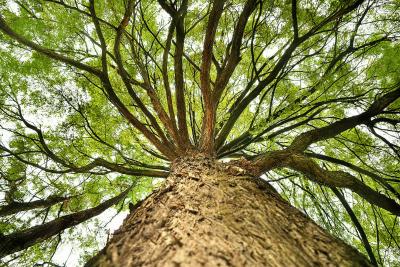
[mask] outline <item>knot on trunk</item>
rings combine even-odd
[[[243,157],[238,160],[231,161],[227,163],[225,168],[227,172],[233,175],[247,175],[255,177],[259,177],[261,172],[259,167],[251,161]]]

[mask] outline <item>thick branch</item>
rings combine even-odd
[[[28,229],[5,236],[0,236],[0,258],[15,252],[25,249],[45,240],[59,233],[64,230],[79,224],[98,215],[124,198],[132,188],[132,185],[129,188],[117,196],[110,199],[93,208],[60,217],[42,225],[38,225]]]
[[[203,99],[204,104],[205,112],[203,119],[202,128],[202,133],[201,137],[200,144],[202,150],[210,153],[214,147],[214,134],[215,116],[216,108],[215,104],[212,99],[212,92],[210,82],[210,76],[214,41],[217,27],[218,23],[223,11],[224,1],[215,1],[209,16],[203,47],[202,62],[201,66],[200,81],[201,91]]]
[[[7,205],[3,206],[0,206],[0,217],[9,215],[24,211],[40,208],[44,208],[49,207],[57,203],[61,202],[70,198],[70,197],[51,196],[46,199],[37,200],[29,202],[12,202]]]
[[[388,106],[393,102],[400,97],[400,86],[399,88],[386,94],[374,101],[368,110],[358,115],[343,119],[321,128],[316,129],[303,133],[296,137],[289,147],[289,149],[299,151],[303,151],[310,145],[319,141],[328,139],[333,137],[337,135],[358,125],[366,123],[374,116],[378,115],[380,113]]]
[[[292,12],[291,10],[292,18],[293,32],[294,36],[293,39],[296,40],[298,39],[298,30],[297,13],[297,2],[296,0],[292,0]]]
[[[240,15],[237,23],[234,29],[233,36],[230,47],[229,55],[227,59],[226,58],[226,63],[222,70],[220,75],[218,75],[217,80],[215,84],[213,95],[213,101],[218,102],[222,93],[226,86],[233,72],[238,64],[240,60],[240,50],[244,33],[244,30],[249,19],[249,18],[255,9],[257,5],[258,1],[254,0],[248,0],[244,6],[243,10]]]
[[[182,60],[184,52],[184,42],[185,36],[184,21],[187,10],[188,0],[183,0],[180,8],[178,11],[176,21],[176,47],[174,57],[175,80],[176,92],[176,106],[178,119],[179,131],[179,136],[183,139],[183,143],[187,148],[190,144],[187,124],[186,115],[186,107],[184,91],[184,79],[183,62]]]
[[[306,152],[305,155],[315,158],[321,159],[327,161],[344,166],[345,166],[361,174],[367,175],[368,176],[379,183],[387,189],[392,193],[400,200],[400,193],[392,186],[382,177],[370,171],[364,169],[352,164],[347,161],[320,154],[308,152]]]
[[[281,151],[274,151],[260,156],[254,160],[253,172],[260,174],[261,173],[277,168],[286,167],[302,173],[311,180],[321,185],[332,187],[347,188],[356,193],[370,203],[378,206],[389,211],[395,215],[400,216],[400,205],[390,198],[376,191],[349,173],[341,171],[328,171],[321,168],[314,161],[300,153],[296,153],[290,150],[283,150]]]

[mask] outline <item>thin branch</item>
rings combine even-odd
[[[49,49],[43,47],[25,38],[11,29],[0,14],[0,30],[7,35],[18,42],[36,51],[45,55],[50,58],[67,64],[88,72],[96,76],[100,77],[102,73],[101,71],[95,68],[65,56],[57,53]]]
[[[335,188],[331,188],[331,189],[338,198],[346,210],[351,219],[359,234],[372,264],[375,266],[378,266],[377,262],[365,232],[362,226],[348,203],[345,198],[339,190]]]

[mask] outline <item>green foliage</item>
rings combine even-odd
[[[117,167],[159,171],[168,169],[168,161],[156,155],[161,152],[120,114],[98,77],[68,64],[53,59],[24,45],[0,31],[0,205],[44,199],[52,195],[72,197],[48,208],[27,211],[2,218],[0,222],[0,233],[7,234],[50,221],[61,216],[93,207],[118,194],[132,184],[133,188],[126,199],[115,206],[114,213],[127,212],[127,202],[136,203],[154,190],[160,182],[156,178],[122,173]],[[377,97],[398,87],[400,80],[399,10],[398,1],[374,1],[365,2],[353,12],[328,23],[296,48],[277,75],[243,110],[219,152],[220,157],[252,156],[287,147],[299,133],[326,126],[336,121],[365,111]],[[100,39],[90,16],[89,1],[0,0],[0,15],[16,33],[46,49],[97,69],[102,67]],[[239,61],[218,103],[216,129],[217,137],[242,98],[249,95],[260,82],[271,74],[291,43],[294,35],[290,1],[262,1],[251,15],[245,27]],[[169,78],[174,105],[177,97],[175,78],[176,35],[174,33],[165,74],[162,65],[171,19],[156,1],[136,1],[134,13],[125,29],[120,46],[121,57],[125,70],[133,80],[133,91],[159,124],[163,132],[167,132],[143,84],[148,79],[164,110],[169,112],[164,78]],[[400,192],[399,125],[383,122],[376,125],[378,137],[367,125],[360,125],[333,138],[313,145],[309,151],[340,159],[381,176],[396,190]],[[287,170],[278,170],[267,174],[267,178],[277,179],[274,184],[291,203],[302,210],[326,229],[366,253],[351,219],[333,192]],[[210,9],[209,1],[190,1],[183,26],[186,32],[183,63],[184,93],[190,139],[198,145],[204,111],[199,70],[202,62],[203,43]],[[398,218],[383,210],[373,206],[349,190],[343,190],[344,196],[363,226],[378,262],[386,266],[399,266],[400,234]],[[116,31],[125,13],[126,1],[95,1],[95,9],[108,53],[106,59],[107,74],[112,88],[130,113],[158,137],[157,130],[127,89],[116,62],[114,47]],[[54,237],[4,261],[22,266],[54,260],[53,256],[64,243],[80,250],[80,264],[104,245],[107,235],[103,221],[94,219],[63,232],[60,237]],[[213,84],[230,51],[232,36],[245,1],[227,1],[216,32],[210,78]],[[335,11],[345,6],[347,1],[305,1],[298,1],[297,12],[299,36],[305,35]],[[318,159],[319,164],[330,170],[346,170],[374,189],[395,199],[394,195],[372,178],[345,167]],[[400,99],[388,107],[388,112],[375,117],[399,120]],[[83,171],[78,168],[93,163],[98,158],[114,165],[114,169],[101,166]],[[235,144],[237,137],[248,136]]]

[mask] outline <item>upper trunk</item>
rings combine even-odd
[[[280,197],[271,186],[247,175],[240,174],[240,170],[204,158],[195,157],[178,160],[174,163],[173,170],[164,185],[150,196],[134,211],[126,218],[123,224],[99,255],[88,262],[87,266],[370,266],[368,260],[354,249],[326,232],[307,217]]]

